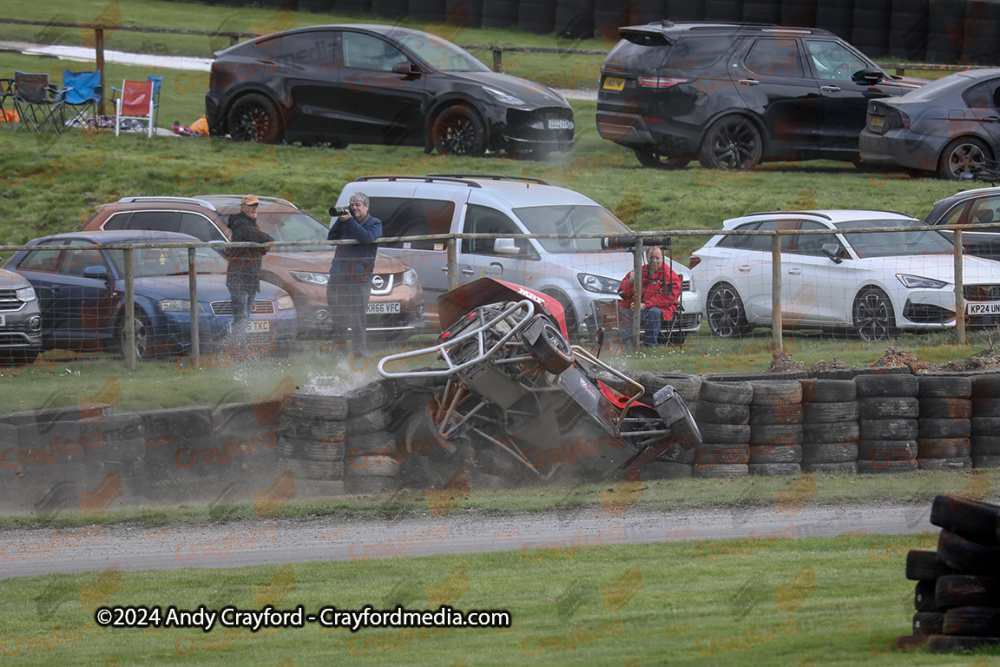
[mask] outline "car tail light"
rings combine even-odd
[[[695,256],[691,256],[689,260],[689,268],[693,268],[699,264],[700,264],[701,260],[699,257]]]
[[[638,87],[646,88],[665,89],[686,81],[686,79],[681,79],[661,77],[643,77],[642,76],[638,77]]]
[[[908,115],[901,111],[895,110],[890,110],[886,116],[886,125],[887,129],[909,128],[910,124],[910,119]]]

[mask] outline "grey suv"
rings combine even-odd
[[[37,357],[42,345],[41,328],[41,316],[37,298],[33,288],[26,279],[15,273],[0,268],[0,355],[13,358],[18,361],[31,362]]]

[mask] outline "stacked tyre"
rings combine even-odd
[[[663,454],[643,467],[640,474],[643,480],[687,478],[692,476],[692,465],[695,461],[696,451],[694,447],[686,448],[679,443],[672,443]],[[703,379],[697,376],[678,373],[660,372],[647,372],[639,375],[638,381],[644,388],[644,396],[651,398],[659,389],[668,384],[672,386],[675,392],[683,398],[692,414],[696,414]]]
[[[938,496],[934,501],[931,514],[931,523],[942,528],[939,538],[937,551],[910,551],[907,557],[907,578],[917,580],[915,602],[917,610],[913,620],[913,640],[927,642],[929,650],[936,652],[990,645],[1000,645],[1000,580],[996,566],[1000,559],[1000,507],[959,496]]]
[[[920,405],[918,400],[919,382],[916,377],[907,373],[880,373],[868,375],[860,375],[855,378],[861,435],[858,446],[858,472],[878,474],[905,472],[917,469],[917,442]]]
[[[748,382],[723,382],[703,381],[694,415],[702,436],[702,444],[696,447],[693,473],[693,477],[720,477],[745,476],[749,474],[750,446],[750,404],[753,398],[753,386]]]
[[[971,467],[970,418],[972,410],[971,392],[972,382],[970,377],[938,375],[918,376],[919,387],[918,456],[918,468],[928,470],[942,470],[963,469]]]
[[[974,468],[1000,467],[1000,374],[977,376],[972,382],[971,445],[971,459]]]
[[[801,383],[796,380],[752,381],[753,395],[750,406],[749,473],[755,475],[795,475],[801,473],[802,449],[802,428],[803,412]]]
[[[396,438],[392,432],[393,424],[390,409],[395,397],[394,386],[389,380],[378,380],[348,392],[346,396],[348,417],[345,423],[345,455],[346,465],[344,470],[345,488],[348,493],[373,493],[395,489],[401,466],[397,451]]]
[[[344,475],[345,433],[346,429],[344,421],[347,416],[347,399],[341,396],[330,396],[295,394],[280,418],[277,431],[278,441],[279,469],[291,471],[296,482],[325,482],[332,493],[341,487]]]
[[[803,413],[801,446],[802,454],[801,467],[803,471],[852,474],[858,471],[859,410],[856,398],[857,387],[853,380],[840,379],[808,378],[801,381]]]

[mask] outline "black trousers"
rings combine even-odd
[[[348,328],[351,332],[352,344],[352,352],[357,355],[367,355],[366,336],[366,314],[371,291],[371,281],[367,279],[359,280],[351,280],[349,276],[331,275],[327,285],[327,299],[331,314],[332,330],[332,342],[346,344]]]

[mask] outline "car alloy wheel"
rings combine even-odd
[[[228,117],[228,127],[230,135],[234,141],[253,141],[261,143],[275,143],[281,138],[281,130],[278,112],[274,105],[268,98],[258,94],[248,94],[238,99],[231,108]]]
[[[955,140],[949,143],[943,152],[938,172],[942,178],[950,180],[960,180],[966,175],[971,175],[985,166],[986,160],[991,159],[991,154],[987,146],[980,140],[973,138],[965,138]]]
[[[635,148],[634,152],[641,165],[648,168],[654,168],[670,170],[677,169],[682,169],[686,167],[691,159],[684,157],[677,157],[669,156],[653,149],[647,148]]]
[[[753,170],[760,161],[762,154],[762,137],[756,126],[749,118],[734,115],[725,117],[717,121],[706,132],[699,155],[699,160],[703,166],[714,169],[740,171]]]
[[[440,113],[433,124],[432,136],[434,145],[439,154],[474,156],[481,156],[485,150],[485,134],[482,123],[475,112],[465,106],[456,105],[447,108]]]
[[[747,319],[742,301],[736,290],[730,285],[724,283],[713,288],[708,297],[706,310],[711,333],[718,337],[727,338],[747,336],[752,332],[752,328]]]
[[[135,341],[136,361],[140,361],[144,359],[148,356],[149,347],[152,341],[152,333],[150,325],[144,316],[137,314],[134,320],[134,329]],[[124,321],[123,321],[120,328],[119,337],[120,343],[119,348],[123,355],[126,348],[126,331]]]
[[[894,327],[894,311],[888,296],[880,290],[875,288],[866,288],[860,292],[855,300],[853,310],[853,319],[855,331],[862,340],[868,342],[877,342],[887,339],[892,335]]]

